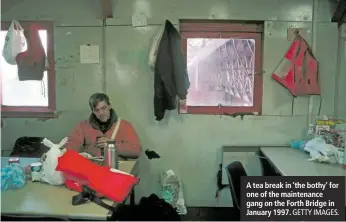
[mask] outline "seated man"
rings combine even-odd
[[[130,122],[120,119],[112,108],[108,96],[102,93],[94,93],[89,100],[89,105],[92,111],[92,113],[88,119],[81,122],[74,128],[68,140],[66,148],[75,150],[79,152],[86,152],[93,156],[101,156],[101,149],[105,148],[107,144],[107,140],[111,139],[114,130],[117,130],[115,138],[118,155],[125,158],[138,158],[141,151],[140,141],[135,131]],[[117,128],[117,123],[120,124]]]

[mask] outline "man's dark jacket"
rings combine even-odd
[[[185,59],[182,52],[181,37],[178,31],[170,21],[166,20],[164,30],[158,49],[155,66],[154,85],[154,113],[158,122],[163,119],[166,110],[173,110],[177,107],[176,96],[178,96],[181,100],[185,100],[187,95],[187,91],[189,87],[189,82],[186,69]]]

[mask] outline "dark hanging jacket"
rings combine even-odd
[[[176,96],[178,96],[181,100],[185,100],[187,95],[187,91],[190,85],[186,69],[185,59],[182,52],[181,37],[178,31],[170,21],[166,20],[163,34],[159,45],[155,64],[154,79],[154,112],[157,121],[162,120],[166,110],[173,110],[177,107]]]

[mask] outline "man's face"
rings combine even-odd
[[[100,101],[96,106],[93,111],[93,112],[98,119],[102,122],[107,122],[109,120],[110,116],[110,111],[111,107],[104,101]]]

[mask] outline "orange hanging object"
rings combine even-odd
[[[298,34],[297,34],[294,40],[290,46],[284,57],[272,74],[272,78],[281,84],[291,92],[294,97],[298,96],[307,95],[320,95],[320,88],[318,76],[318,63],[313,55],[309,46],[305,40]]]

